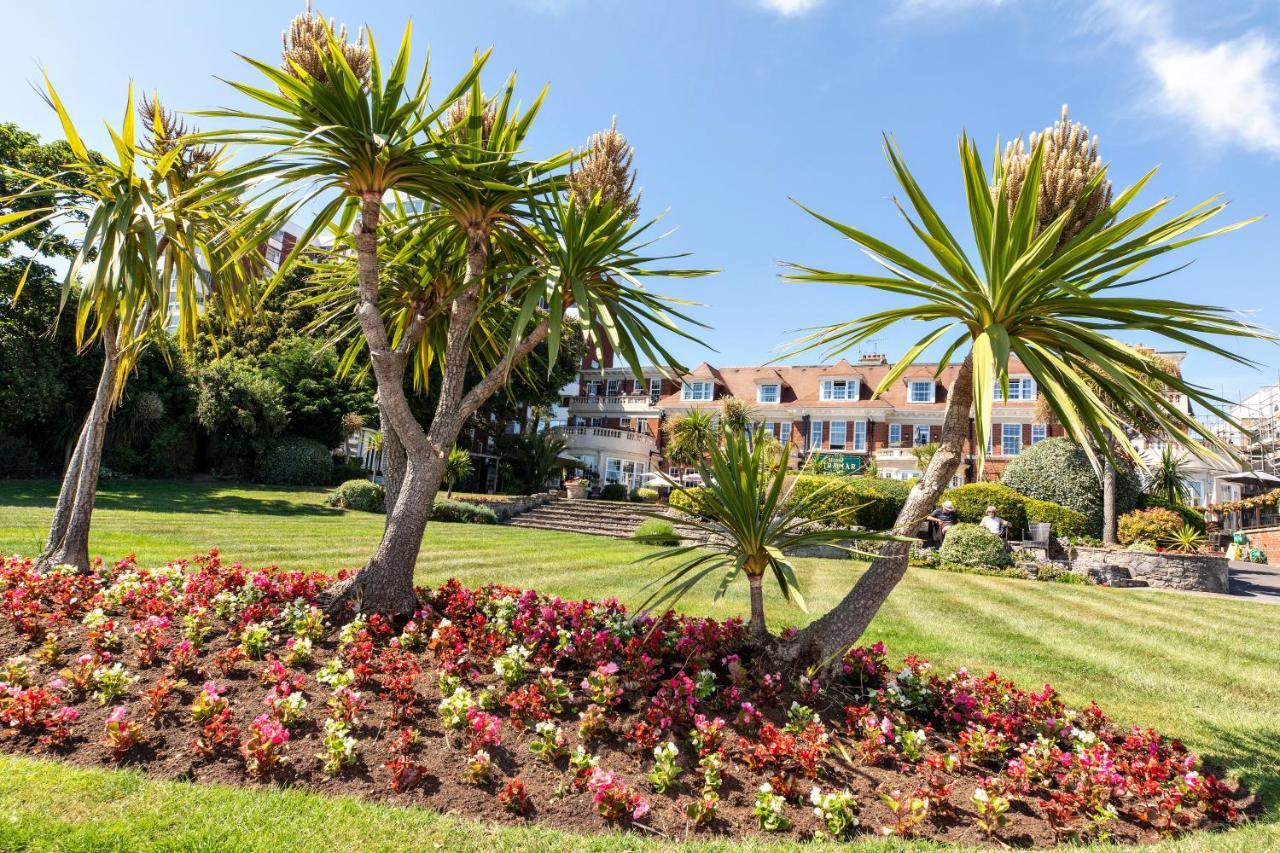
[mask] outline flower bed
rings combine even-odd
[[[1026,692],[994,674],[936,673],[918,657],[891,668],[881,646],[851,650],[833,684],[800,678],[795,684],[751,661],[743,623],[675,616],[633,621],[616,601],[568,601],[497,585],[471,590],[454,581],[421,594],[422,610],[403,626],[376,616],[330,627],[315,604],[329,577],[225,565],[213,554],[151,571],[126,560],[88,575],[37,574],[28,560],[6,559],[0,573],[0,746],[10,751],[59,757],[81,764],[131,765],[165,778],[244,784],[277,782],[445,808],[469,816],[597,832],[615,825],[673,837],[769,833],[796,838],[889,834],[1033,846],[1070,838],[1135,842],[1236,823],[1250,801],[1243,791],[1218,779],[1179,744],[1147,729],[1118,729],[1096,708],[1069,710],[1050,687]]]

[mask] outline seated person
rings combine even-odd
[[[932,538],[935,543],[940,543],[948,528],[957,524],[959,520],[952,501],[946,500],[939,508],[934,510],[928,517],[932,534]]]
[[[997,508],[993,505],[987,505],[984,517],[979,522],[980,526],[986,529],[994,534],[1003,538],[1009,526],[1007,521],[997,515]]]

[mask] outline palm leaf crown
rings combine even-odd
[[[861,247],[887,274],[843,273],[788,263],[787,280],[859,285],[918,301],[818,329],[795,344],[795,353],[818,348],[833,354],[846,351],[904,320],[923,321],[932,327],[895,365],[876,390],[882,394],[935,344],[945,346],[937,373],[968,346],[971,350],[974,387],[973,414],[978,436],[990,434],[996,386],[1007,400],[1009,358],[1015,355],[1039,385],[1054,416],[1097,463],[1095,447],[1110,453],[1111,442],[1136,457],[1121,417],[1107,406],[1106,399],[1130,401],[1132,408],[1146,410],[1161,431],[1210,455],[1226,450],[1222,440],[1169,398],[1169,393],[1185,395],[1190,402],[1230,423],[1223,399],[1156,365],[1139,349],[1112,336],[1125,333],[1159,337],[1251,366],[1253,362],[1211,339],[1221,337],[1275,338],[1222,307],[1131,295],[1128,288],[1166,276],[1178,268],[1135,278],[1147,262],[1183,247],[1244,226],[1251,220],[1199,231],[1227,207],[1216,196],[1157,223],[1172,199],[1167,197],[1131,212],[1135,199],[1155,174],[1154,169],[1122,191],[1070,238],[1062,240],[1079,207],[1105,190],[1106,169],[1095,170],[1078,198],[1044,228],[1037,222],[1040,192],[1022,192],[1011,205],[1011,185],[998,150],[989,175],[974,141],[962,134],[959,147],[973,249],[968,251],[944,222],[908,168],[897,142],[886,135],[884,148],[891,170],[907,200],[894,203],[929,255],[919,259],[865,232],[803,208]],[[1019,187],[1039,187],[1049,142],[1041,137],[1017,175]],[[976,442],[979,469],[985,460],[985,441]]]

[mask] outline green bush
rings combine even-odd
[[[1000,568],[1007,567],[1012,564],[1011,556],[1006,552],[1002,538],[975,524],[961,523],[948,529],[939,552],[939,557],[942,562],[967,566],[978,566]]]
[[[1082,536],[1088,534],[1089,524],[1088,519],[1083,513],[1054,502],[1028,498],[1024,503],[1028,524],[1035,522],[1046,522],[1051,524],[1051,534],[1056,537],[1065,537]]]
[[[432,520],[448,522],[483,524],[496,524],[498,520],[496,514],[490,507],[466,502],[447,499],[437,499],[433,505]]]
[[[38,455],[35,449],[27,438],[20,436],[12,436],[0,434],[0,478],[24,478],[37,477],[42,473]]]
[[[601,499],[609,501],[624,501],[628,500],[629,494],[627,487],[621,483],[608,483],[601,489]]]
[[[707,491],[705,487],[693,487],[673,490],[668,499],[668,506],[681,511],[687,514],[696,516],[700,514],[699,503],[702,494]]]
[[[647,503],[657,503],[659,498],[659,494],[657,490],[651,488],[641,487],[632,490],[630,497],[632,501]]]
[[[633,534],[633,540],[647,544],[666,546],[674,546],[680,543],[675,533],[674,527],[671,522],[656,518],[649,518],[642,522]]]
[[[161,429],[154,437],[146,449],[143,462],[145,474],[152,477],[163,478],[189,477],[195,466],[195,442],[190,430],[174,425],[168,425]]]
[[[327,496],[327,503],[331,506],[367,512],[379,512],[383,510],[385,491],[383,486],[364,479],[352,479],[341,484]]]
[[[1011,535],[1018,537],[1026,527],[1025,496],[1008,487],[997,483],[980,482],[967,484],[949,489],[943,495],[943,501],[950,500],[954,503],[957,514],[961,522],[976,523],[982,519],[988,505],[996,506],[998,515],[1009,523]]]
[[[1121,544],[1127,545],[1142,542],[1154,545],[1165,544],[1183,525],[1183,520],[1179,514],[1171,510],[1158,507],[1154,507],[1150,509],[1130,511],[1119,518],[1117,535]]]
[[[332,458],[328,449],[315,440],[299,437],[288,437],[272,444],[263,455],[259,463],[259,477],[264,483],[290,485],[324,486],[329,484],[333,466]]]
[[[103,453],[102,464],[115,472],[133,475],[141,474],[143,469],[143,458],[140,452],[128,446],[114,446]]]
[[[333,463],[333,468],[329,485],[340,485],[352,480],[367,479],[371,472],[362,466],[357,459],[349,458],[344,460],[336,458]]]
[[[1102,527],[1102,486],[1083,449],[1066,438],[1052,438],[1040,442],[1026,449],[1009,461],[999,481],[1027,497],[1057,503],[1084,514],[1088,520],[1090,535],[1100,535]],[[1117,465],[1116,505],[1118,515],[1136,508],[1141,489],[1140,480],[1131,465]]]
[[[1160,495],[1146,494],[1140,499],[1140,505],[1142,509],[1159,508],[1168,509],[1178,514],[1182,519],[1184,524],[1191,526],[1202,533],[1206,530],[1204,514],[1192,508],[1171,503]]]
[[[807,499],[811,494],[834,483],[839,485],[809,507],[806,518],[823,518],[824,523],[863,527],[876,531],[892,528],[911,488],[907,482],[860,476],[802,475],[797,477],[790,495],[791,503]]]

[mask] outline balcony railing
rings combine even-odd
[[[552,432],[563,437],[571,449],[596,449],[622,451],[632,453],[647,453],[656,448],[656,443],[652,435],[646,432],[587,426],[557,427]]]
[[[909,447],[891,446],[876,449],[874,454],[877,461],[915,461],[913,449]]]
[[[590,411],[595,412],[611,411],[628,412],[644,412],[655,411],[659,395],[639,394],[630,394],[626,395],[589,395],[569,396],[564,398],[564,404],[574,412]]]

